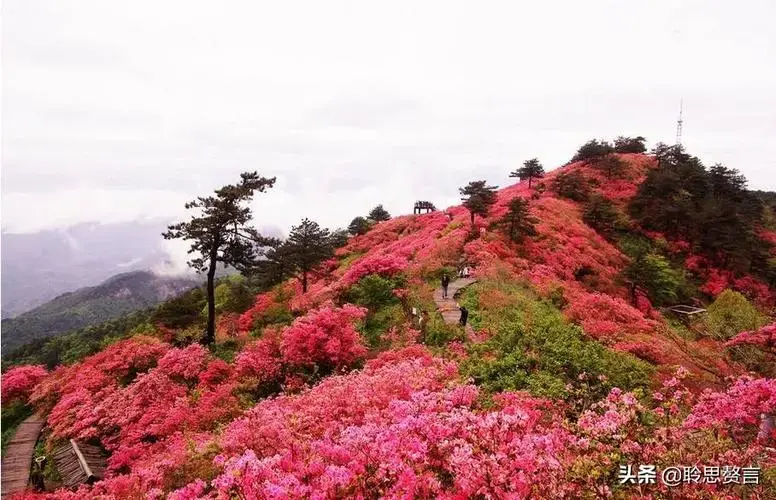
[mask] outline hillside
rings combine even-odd
[[[40,366],[13,367],[2,376],[3,402],[37,409],[47,415],[49,446],[74,437],[101,445],[109,455],[110,477],[74,492],[31,493],[25,498],[131,497],[214,498],[765,498],[776,489],[776,432],[767,416],[776,408],[775,310],[776,235],[758,199],[771,200],[770,194],[750,194],[735,171],[705,166],[679,149],[659,150],[657,156],[639,153],[584,154],[584,145],[573,162],[539,177],[499,189],[484,218],[461,205],[422,215],[403,215],[372,224],[363,234],[352,236],[310,274],[306,293],[299,278],[290,275],[246,303],[237,297],[239,287],[218,286],[216,300],[218,316],[215,344],[205,347],[191,342],[201,325],[202,299],[169,301],[100,352],[49,372]],[[716,481],[675,486],[621,481],[622,467],[653,463],[659,473],[673,466],[760,468],[758,485]],[[456,276],[461,265],[470,266],[473,281],[454,299],[468,310],[471,329],[446,322],[437,306],[441,276]],[[669,311],[677,303],[706,309],[693,318]],[[412,310],[430,314],[421,322]]]
[[[16,233],[3,231],[2,286],[2,319],[14,317],[52,300],[62,294],[88,286],[94,286],[116,274],[154,268],[163,264],[170,258],[163,249],[159,235],[165,229],[167,220],[150,220],[108,224],[86,223],[58,230],[44,230],[33,233]]]
[[[187,278],[157,276],[147,271],[135,271],[116,275],[96,286],[84,288],[61,295],[46,303],[14,318],[2,320],[2,350],[10,350],[34,340],[54,336],[61,333],[110,320],[140,309],[145,309],[177,295],[199,283],[195,280]]]

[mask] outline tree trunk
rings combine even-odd
[[[472,231],[474,228],[474,221],[475,215],[473,211],[470,211],[470,215],[471,221]]]
[[[532,177],[530,176],[528,177],[529,183],[529,189],[531,188],[532,184]]]
[[[304,270],[302,272],[302,283],[303,293],[306,293],[307,291],[308,284],[307,277],[307,272],[308,271]]]
[[[215,318],[216,314],[215,307],[215,303],[214,282],[217,259],[216,261],[217,253],[211,252],[210,263],[207,275],[207,290],[208,316],[207,329],[202,342],[205,346],[211,344],[215,341]]]

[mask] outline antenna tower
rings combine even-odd
[[[677,121],[676,140],[676,145],[681,146],[682,142],[682,137],[683,115],[683,100],[680,100],[680,110],[679,117]]]

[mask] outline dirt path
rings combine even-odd
[[[35,445],[41,430],[45,422],[44,418],[37,415],[33,415],[22,422],[17,429],[15,434],[8,444],[2,459],[2,478],[1,483],[2,497],[5,498],[26,488],[29,481],[30,471]]]
[[[441,287],[434,291],[434,300],[438,310],[447,324],[458,324],[460,317],[459,307],[454,298],[457,293],[462,289],[476,282],[476,278],[459,278],[450,283],[448,287],[448,298],[443,298],[443,292]],[[468,333],[471,329],[471,326],[467,323],[466,329]]]

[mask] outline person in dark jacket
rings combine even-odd
[[[468,310],[463,306],[461,306],[460,309],[461,313],[460,320],[459,319],[460,326],[465,327],[467,322],[468,316]]]
[[[443,298],[447,298],[448,296],[448,287],[450,280],[449,276],[446,274],[444,274],[441,279],[441,283],[443,291]]]

